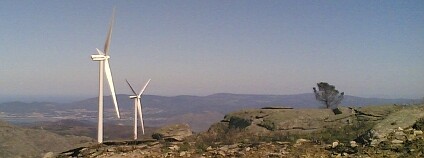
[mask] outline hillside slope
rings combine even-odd
[[[7,123],[0,120],[0,157],[41,157],[45,154],[49,152],[55,152],[53,153],[61,152],[67,149],[91,144],[93,141],[91,138],[78,136],[63,136],[43,130],[30,129],[18,127]]]

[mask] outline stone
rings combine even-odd
[[[212,151],[214,149],[210,146],[208,146],[206,150],[208,151]]]
[[[412,134],[411,134],[407,136],[407,140],[410,141],[412,141],[416,139],[416,135]]]
[[[407,138],[405,133],[403,132],[395,132],[394,135],[395,139],[402,140],[406,140],[406,138]]]
[[[356,142],[357,141],[350,141],[350,146],[354,148],[358,146]]]
[[[174,146],[169,147],[169,149],[173,150],[176,151],[174,150],[179,150],[181,148],[177,145],[172,145]]]
[[[286,142],[279,141],[275,142],[280,145],[283,145],[290,144],[290,142]]]
[[[181,141],[185,138],[192,135],[193,133],[189,125],[187,124],[173,124],[175,125],[170,125],[162,127],[152,134],[152,137],[156,139],[163,139],[167,141]]]
[[[239,144],[231,144],[233,145],[228,145],[229,150],[230,149],[233,149],[238,148]]]
[[[183,151],[179,153],[180,158],[181,157],[186,155],[186,153],[187,152]]]
[[[309,142],[309,140],[301,138],[296,140],[296,144],[301,144],[305,142]]]
[[[419,130],[414,130],[414,135],[422,135],[423,133],[423,131]]]
[[[394,144],[402,144],[403,142],[404,141],[400,140],[394,139],[396,140],[392,140],[391,143]]]
[[[305,139],[304,139],[300,138],[302,139],[297,139],[295,144],[292,146],[297,147],[301,145],[306,142],[311,142],[309,140]]]
[[[109,148],[108,147],[107,152],[115,152],[116,150],[116,148]]]
[[[226,155],[224,151],[220,150],[219,152],[218,150],[218,154],[225,157]]]
[[[332,144],[332,148],[336,148],[339,144],[339,142],[333,142]]]
[[[394,133],[396,134],[394,135],[398,135],[403,136],[406,134],[403,132],[399,131]]]
[[[252,149],[249,147],[248,147],[244,150],[247,152],[248,152]]]
[[[337,115],[344,113],[337,107],[333,109],[332,110],[335,115]]]
[[[43,158],[53,158],[54,157],[54,153],[52,152],[48,152],[44,154]]]

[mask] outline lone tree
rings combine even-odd
[[[338,111],[340,112],[334,111],[338,108],[337,107],[343,99],[344,95],[344,92],[341,92],[339,95],[339,91],[335,89],[335,85],[331,85],[325,82],[319,82],[321,83],[317,83],[318,90],[314,87],[313,86],[313,90],[315,94],[316,99],[324,104],[325,104],[326,108],[330,108],[337,114],[342,112]]]

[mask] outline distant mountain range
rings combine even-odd
[[[213,123],[220,120],[226,114],[233,111],[250,108],[259,108],[267,106],[286,106],[296,108],[319,108],[324,106],[315,100],[314,94],[310,93],[291,95],[259,95],[241,94],[219,93],[206,96],[190,96],[186,95],[169,97],[153,95],[145,95],[142,99],[143,109],[145,121],[147,126],[160,126],[172,123],[189,123],[195,131],[201,131],[206,129]],[[39,119],[45,120],[50,118],[59,119],[83,119],[95,121],[97,116],[97,97],[65,104],[47,102],[35,102],[31,103],[17,102],[8,102],[0,104],[0,119],[12,120],[16,119],[23,119],[27,118],[32,121]],[[104,102],[105,114],[106,120],[119,123],[130,124],[133,116],[133,101],[129,99],[127,95],[119,94],[117,97],[123,120],[117,120],[115,116],[112,100],[109,96],[105,97]],[[345,96],[342,105],[347,106],[359,106],[389,104],[406,104],[417,103],[421,101],[416,99],[394,99],[372,98],[366,98],[351,96]]]

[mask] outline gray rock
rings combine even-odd
[[[174,146],[168,147],[170,150],[174,150],[175,151],[180,149],[181,148],[177,145],[172,145]]]
[[[356,142],[357,141],[350,141],[350,146],[355,148],[356,147],[358,146]]]
[[[305,142],[309,142],[309,140],[305,139],[304,139],[300,138],[302,139],[297,139],[296,142],[296,144],[301,144]]]
[[[414,130],[414,135],[422,135],[423,133],[423,131],[419,130]]]
[[[362,142],[368,142],[369,144],[368,145],[374,146],[378,145],[382,141],[386,140],[390,133],[394,132],[392,131],[397,131],[397,132],[393,134],[395,135],[395,139],[400,139],[405,140],[406,138],[405,134],[402,131],[407,128],[412,126],[419,119],[423,117],[424,117],[424,112],[422,108],[412,107],[410,107],[406,108],[398,109],[400,110],[389,114],[382,120],[376,124],[373,128],[363,135],[358,138],[357,140],[365,140]],[[397,122],[395,123],[392,122]]]
[[[396,140],[392,140],[391,143],[394,144],[402,144],[403,142],[404,141],[400,140],[394,139]]]
[[[332,144],[332,148],[336,148],[339,144],[339,142],[333,142]]]
[[[300,138],[302,139],[297,139],[295,144],[292,146],[296,147],[301,145],[306,142],[310,142],[310,140],[304,139]]]
[[[183,151],[179,153],[180,158],[181,157],[186,155],[186,153],[187,152]]]
[[[169,141],[181,141],[185,138],[192,135],[193,133],[189,125],[187,124],[173,124],[175,125],[171,125],[163,127],[159,129],[155,132],[152,135],[152,137],[159,140],[159,139],[163,139]]]
[[[54,157],[54,153],[52,152],[46,152],[48,153],[44,154],[43,158],[53,158]]]
[[[248,147],[244,149],[246,150],[244,151],[248,152],[252,149],[249,147]]]

